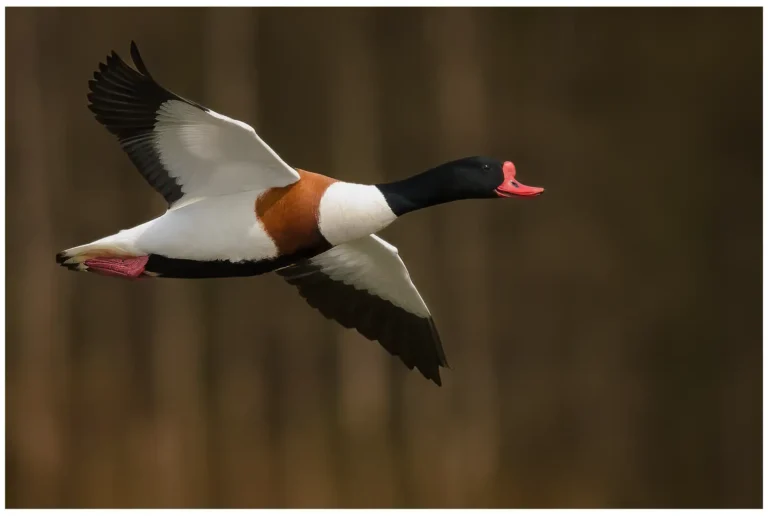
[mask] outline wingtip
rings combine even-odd
[[[131,40],[130,49],[130,54],[134,64],[139,72],[148,77],[152,77],[148,70],[144,63],[139,51],[138,46],[134,40]]]
[[[430,381],[434,383],[439,387],[442,387],[442,379],[440,373],[440,366],[432,368],[430,367],[426,367],[416,366],[416,368],[421,374],[425,378]]]

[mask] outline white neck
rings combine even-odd
[[[321,199],[319,207],[319,230],[330,244],[336,245],[375,233],[392,223],[396,218],[380,190],[376,186],[337,182],[329,186]]]

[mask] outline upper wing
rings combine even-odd
[[[441,386],[439,366],[447,367],[447,361],[436,329],[429,310],[413,284],[396,248],[373,234],[354,241],[339,245],[315,257],[276,271],[291,284],[298,287],[300,295],[325,316],[337,321],[347,328],[355,328],[369,340],[377,340],[392,354],[398,356],[411,369],[415,366],[426,377]]]
[[[262,141],[249,125],[214,112],[198,104],[184,99],[165,89],[154,81],[142,60],[136,45],[131,42],[131,55],[138,71],[130,67],[114,52],[102,63],[90,82],[89,107],[98,121],[117,137],[134,164],[146,179],[166,200],[170,206],[191,199],[288,185],[299,180],[299,175]]]

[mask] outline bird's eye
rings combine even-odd
[[[487,164],[484,164],[482,168],[484,169],[482,170],[489,170],[490,168],[491,167]]]
[[[510,184],[517,188],[518,186],[519,188],[519,184],[515,181],[514,180],[510,181]]]

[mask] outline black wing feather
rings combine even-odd
[[[320,267],[305,261],[276,271],[289,283],[297,287],[300,294],[312,307],[317,309],[326,317],[336,321],[346,328],[355,329],[369,340],[376,340],[391,354],[399,357],[409,369],[417,368],[425,377],[441,385],[439,367],[448,367],[441,341],[431,317],[424,318],[411,313],[371,293],[332,279],[323,272]]]
[[[131,68],[113,51],[106,59],[106,63],[100,63],[93,80],[89,82],[89,109],[95,114],[95,118],[117,137],[130,159],[150,185],[162,195],[170,206],[183,196],[182,188],[175,178],[169,174],[163,165],[154,143],[154,129],[158,110],[162,104],[170,100],[182,101],[205,110],[205,108],[180,97],[162,87],[154,81],[143,61],[135,42],[131,42],[131,57],[138,70]]]

